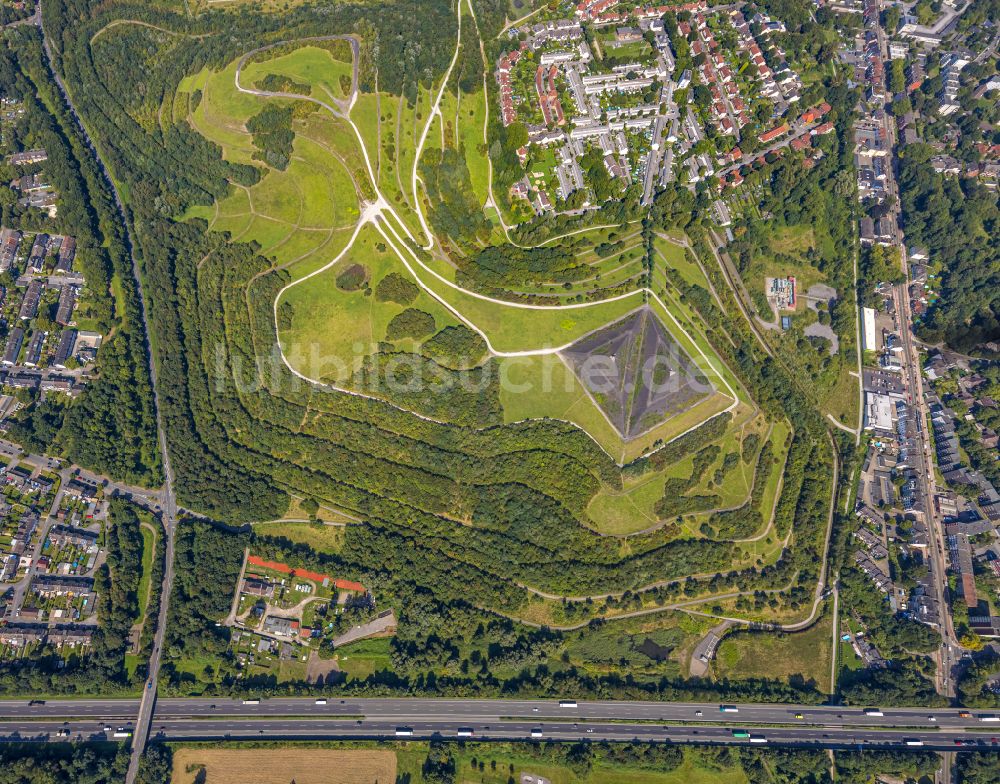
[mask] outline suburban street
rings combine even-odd
[[[909,290],[911,282],[906,241],[902,226],[902,218],[896,179],[898,167],[899,137],[895,119],[890,112],[884,112],[884,128],[892,151],[891,164],[886,171],[886,192],[893,201],[892,211],[895,229],[894,246],[899,250],[904,278],[893,291],[902,349],[901,361],[903,377],[909,404],[915,408],[916,431],[913,435],[919,461],[914,470],[918,490],[916,511],[921,514],[928,527],[929,535],[929,562],[936,603],[940,609],[942,645],[938,653],[937,690],[945,696],[953,697],[955,693],[953,671],[960,654],[946,593],[948,563],[942,523],[936,514],[934,497],[936,492],[934,466],[927,428],[929,418],[923,386],[921,358],[915,343]],[[882,62],[889,62],[888,38],[882,25],[876,27]]]
[[[457,737],[458,730],[472,730],[477,739],[513,739],[548,738],[623,741],[656,739],[682,743],[748,743],[748,739],[734,737],[733,730],[747,730],[760,742],[835,748],[861,745],[922,746],[953,749],[958,742],[992,745],[1000,728],[991,715],[978,712],[963,718],[957,709],[863,709],[855,707],[777,705],[732,705],[725,712],[718,703],[586,702],[543,700],[464,700],[407,698],[397,699],[279,698],[248,702],[226,698],[168,699],[156,703],[150,735],[153,740],[253,738],[283,739],[411,737]],[[132,732],[139,700],[59,700],[31,706],[26,700],[0,702],[0,734],[4,739],[42,741],[65,739],[67,730],[73,739],[103,741],[118,730]]]

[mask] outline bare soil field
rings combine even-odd
[[[204,784],[288,784],[293,780],[298,784],[395,784],[397,761],[393,751],[333,749],[290,748],[257,749],[179,748],[174,750],[172,784],[193,784],[204,766]]]

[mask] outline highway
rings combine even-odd
[[[343,718],[368,721],[498,721],[509,718],[611,721],[659,721],[730,725],[748,723],[817,725],[832,728],[848,725],[852,728],[930,728],[936,730],[957,730],[983,727],[980,710],[963,719],[958,708],[883,708],[880,716],[867,715],[862,707],[821,705],[739,704],[736,712],[721,712],[719,703],[682,702],[583,701],[567,707],[555,700],[429,699],[413,697],[358,698],[308,697],[263,699],[253,704],[227,697],[205,698],[162,698],[157,701],[153,719],[154,725],[167,721],[194,720],[206,725],[233,720],[255,723],[294,718],[313,720]],[[113,700],[53,700],[33,705],[26,700],[0,700],[0,722],[29,724],[46,720],[79,720],[130,719],[136,715],[139,699]]]
[[[733,729],[748,730],[757,740],[781,745],[838,748],[865,746],[908,747],[917,742],[929,748],[954,750],[957,740],[963,745],[991,746],[1000,742],[1000,723],[984,722],[980,711],[963,718],[958,709],[885,709],[875,716],[858,707],[774,705],[739,705],[734,712],[723,712],[718,703],[589,701],[562,705],[557,700],[499,700],[382,698],[275,698],[252,703],[230,698],[163,699],[156,703],[148,737],[156,742],[171,740],[393,738],[404,728],[415,738],[458,738],[459,729],[471,729],[477,740],[523,740],[534,739],[630,741],[634,739],[694,743],[750,743],[748,739],[733,736]],[[138,699],[116,700],[60,700],[31,705],[27,700],[0,701],[0,739],[10,741],[106,741],[120,729],[134,731]]]

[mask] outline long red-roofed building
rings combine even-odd
[[[294,577],[308,580],[322,584],[331,584],[340,590],[364,593],[365,589],[363,585],[355,581],[340,579],[301,568],[293,568],[284,563],[266,560],[254,555],[249,555],[248,560],[249,565],[271,570]]]

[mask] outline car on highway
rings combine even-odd
[[[801,713],[796,713],[794,716],[795,719],[804,719],[804,715]]]
[[[695,716],[698,717],[702,717],[703,715],[703,711],[699,710],[695,711]]]
[[[927,720],[930,722],[937,722],[937,720],[936,716],[932,715],[928,715]]]

